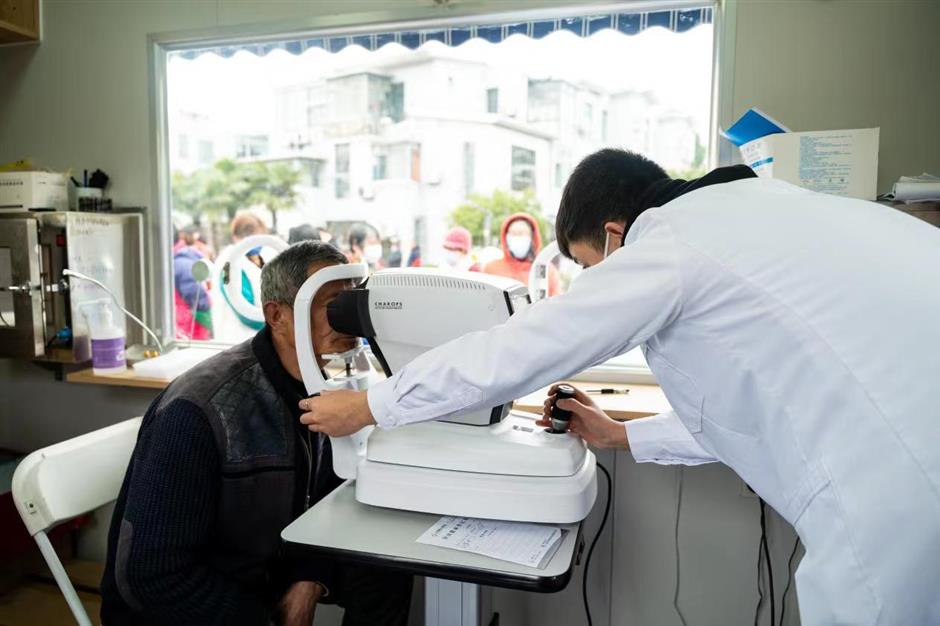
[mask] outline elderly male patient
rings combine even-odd
[[[304,241],[289,248],[263,267],[261,288],[266,326],[253,338],[206,361],[176,379],[148,409],[115,509],[110,531],[101,616],[104,626],[173,624],[311,625],[317,603],[337,603],[345,608],[344,625],[402,625],[407,623],[412,577],[282,553],[280,530],[342,482],[333,472],[330,441],[311,433],[299,423],[298,401],[305,396],[294,343],[292,300],[307,277],[322,267],[346,263],[345,255],[327,243]],[[321,368],[325,362],[320,355],[352,349],[355,339],[333,332],[326,320],[326,305],[345,285],[333,281],[320,290],[312,305],[313,345]]]

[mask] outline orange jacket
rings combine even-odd
[[[503,251],[503,258],[489,262],[483,268],[484,273],[508,277],[516,280],[528,286],[529,273],[535,257],[541,249],[542,243],[537,221],[531,215],[524,213],[516,213],[506,218],[501,227],[501,247]],[[507,244],[507,234],[510,224],[518,220],[526,221],[531,227],[533,234],[532,250],[528,258],[524,260],[519,260],[512,256]],[[556,295],[559,290],[558,275],[553,265],[549,267],[549,295]]]

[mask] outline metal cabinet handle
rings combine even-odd
[[[40,290],[40,285],[33,285],[28,282],[26,282],[19,285],[0,286],[0,292],[9,292],[14,294],[21,293],[28,293],[35,290]]]

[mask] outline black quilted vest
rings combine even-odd
[[[280,531],[295,518],[296,463],[306,459],[297,459],[297,420],[267,375],[252,348],[252,341],[247,341],[207,360],[178,379],[164,392],[157,411],[176,399],[184,399],[201,407],[213,430],[221,464],[221,487],[217,513],[217,532],[212,552],[213,567],[235,580],[248,585],[266,585],[268,567],[280,550]]]

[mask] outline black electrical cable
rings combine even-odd
[[[789,591],[793,580],[793,569],[792,564],[800,543],[799,537],[797,537],[787,561],[787,582],[782,595],[782,604],[779,625],[784,626],[785,622],[784,618],[785,616],[787,597]]]
[[[772,560],[769,549],[766,530],[766,506],[764,501],[760,498],[760,512],[761,540],[766,562],[768,577],[771,613],[771,626],[776,623],[775,598]]]
[[[603,472],[607,480],[607,497],[603,517],[589,549],[585,562],[582,580],[582,590],[583,600],[586,616],[588,626],[593,626],[593,623],[588,600],[587,589],[587,583],[590,563],[592,555],[607,521],[610,509],[612,497],[612,481],[609,471],[602,465],[598,462],[596,467]]]
[[[684,479],[683,466],[678,466],[676,474],[677,489],[674,535],[676,577],[673,601],[675,610],[680,620],[682,626],[686,626],[686,621],[678,602],[680,590],[680,560],[679,535],[683,486]]]
[[[757,575],[757,580],[758,602],[756,606],[753,624],[754,626],[758,626],[760,614],[764,604],[763,583],[763,536],[758,544]]]

